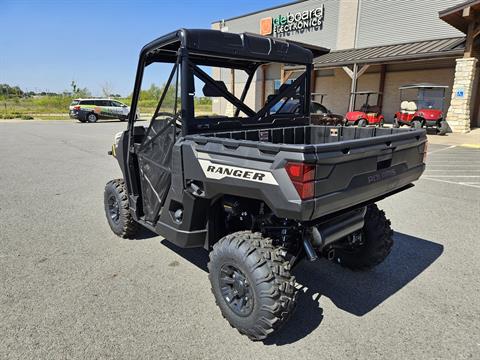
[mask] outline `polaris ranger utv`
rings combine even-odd
[[[193,30],[181,29],[153,41],[141,49],[127,130],[117,135],[111,152],[118,161],[124,177],[108,182],[104,192],[105,209],[109,225],[116,235],[126,238],[135,237],[139,224],[181,247],[203,247],[210,252],[209,277],[213,294],[222,314],[233,327],[253,340],[263,339],[283,324],[295,308],[296,289],[291,270],[303,258],[313,261],[321,256],[353,270],[365,270],[380,264],[389,254],[393,243],[390,222],[374,202],[409,188],[425,169],[426,134],[424,129],[363,128],[310,125],[312,51],[321,54],[329,51],[322,48],[308,49],[298,43],[251,34],[236,34],[210,30]],[[255,110],[245,104],[247,92],[258,68],[268,63],[291,64],[302,69],[291,83],[282,85],[260,110]],[[171,63],[171,72],[148,127],[136,126],[134,118],[145,68],[157,62]],[[195,93],[220,98],[234,109],[230,115],[201,115],[196,112]],[[238,98],[223,81],[215,80],[201,67],[215,67],[227,74],[233,69],[244,74],[245,86]],[[270,111],[277,103],[286,99],[297,99],[301,105],[293,113]],[[165,113],[163,103],[170,88],[176,95],[171,111]]]

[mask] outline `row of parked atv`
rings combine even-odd
[[[416,128],[421,128],[423,127],[436,129],[439,134],[445,134],[449,128],[444,118],[444,114],[445,94],[447,86],[425,83],[415,84],[405,85],[399,88],[400,92],[400,111],[395,113],[393,121],[393,127],[398,128],[404,125]],[[333,114],[327,109],[325,114],[320,111],[312,111],[312,122],[320,124],[354,126],[364,127],[367,126],[374,126],[383,127],[385,122],[385,118],[381,111],[378,99],[383,94],[373,91],[363,91],[352,93],[354,101],[354,110],[349,112],[344,116]],[[315,96],[321,96],[320,104],[312,100],[312,106],[322,106],[323,98],[324,94],[311,94]]]

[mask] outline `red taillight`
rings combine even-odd
[[[315,183],[314,184],[315,176],[315,166],[310,164],[288,162],[285,167],[285,168],[289,176],[301,199],[304,200],[309,199],[314,197]]]
[[[75,110],[80,110],[80,107],[81,106],[77,105],[72,108]]]

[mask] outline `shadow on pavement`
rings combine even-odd
[[[161,243],[168,248],[182,257],[202,270],[208,272],[207,264],[209,260],[209,256],[207,251],[203,248],[181,248],[175,245],[167,240],[162,240]]]
[[[319,326],[323,318],[323,310],[320,306],[319,301],[322,296],[329,298],[338,308],[356,316],[362,316],[371,311],[414,279],[433,263],[443,253],[443,245],[405,234],[396,232],[394,236],[395,242],[391,254],[382,264],[367,272],[352,272],[324,259],[313,263],[303,261],[293,270],[300,287],[296,311],[285,326],[263,342],[268,345],[282,345],[296,342],[309,334]],[[163,239],[162,244],[206,272],[207,271],[208,253],[203,249],[182,249]]]
[[[157,236],[159,235],[150,230],[142,226],[139,226],[139,228],[138,232],[134,238],[130,240],[136,241],[134,240],[147,240]]]

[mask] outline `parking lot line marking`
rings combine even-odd
[[[480,164],[431,164],[427,163],[427,168],[432,167],[460,167],[464,168],[473,167],[480,167]]]
[[[474,158],[478,158],[480,152],[476,150],[474,150],[467,152],[463,153],[453,152],[441,154],[435,154],[434,158],[444,158],[457,157],[461,157],[468,156]]]
[[[451,178],[480,178],[480,175],[425,175],[425,177],[429,177],[429,178],[433,177],[438,178],[438,177]]]
[[[459,146],[463,147],[476,149],[480,149],[480,144],[462,144]]]
[[[436,172],[479,172],[480,170],[480,169],[428,169],[425,171]]]
[[[477,188],[479,188],[480,190],[480,185],[474,185],[470,183],[462,182],[457,182],[440,179],[425,177],[421,178],[424,179],[439,182],[451,184],[453,184],[470,187]]]
[[[449,147],[436,150],[434,150],[426,153],[430,155],[431,154],[439,152],[446,150],[451,149],[456,147],[456,145],[453,145],[449,146]]]

